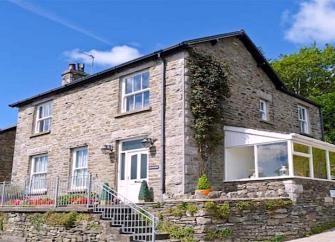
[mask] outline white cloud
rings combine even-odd
[[[89,55],[94,55],[94,64],[106,66],[114,66],[136,58],[140,57],[141,55],[138,49],[125,45],[121,46],[114,46],[111,50],[102,51],[93,49],[88,51],[83,51],[76,49],[69,51],[64,52],[65,56],[70,60],[68,61],[73,61],[82,62],[87,64],[91,64],[92,59]]]
[[[308,43],[312,41],[325,42],[335,41],[335,0],[311,0],[309,1],[305,1],[300,4],[299,11],[295,14],[289,16],[292,22],[293,22],[285,34],[285,38],[290,41],[297,43]],[[286,18],[284,22],[287,22],[287,12],[285,12],[284,17]]]
[[[22,1],[23,0],[7,0],[11,3],[14,4],[19,7],[34,14],[45,18],[49,20],[64,26],[75,31],[85,35],[101,42],[110,45],[112,44],[107,40],[102,37],[97,35],[94,33],[75,24],[52,12],[31,3]]]

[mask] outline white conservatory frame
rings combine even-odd
[[[335,145],[312,138],[302,135],[293,133],[287,134],[250,129],[228,126],[224,126],[225,136],[225,171],[224,182],[238,181],[259,180],[290,178],[300,178],[331,181],[335,182],[335,173],[332,178],[330,162],[330,152],[335,153]],[[286,175],[259,177],[259,168],[257,151],[257,147],[261,145],[283,143],[283,142],[287,143],[287,152],[288,174]],[[254,171],[253,177],[243,178],[231,178],[234,170],[240,169],[239,164],[235,161],[229,158],[228,152],[233,148],[246,148],[248,147],[253,147]],[[314,174],[313,157],[312,149],[314,148],[320,149],[326,152],[326,159],[327,179],[319,178],[315,178]],[[294,155],[307,158],[309,159],[309,166],[310,176],[308,177],[294,175],[294,168],[293,157]],[[305,153],[294,151],[294,144],[300,144],[309,147],[309,153]],[[249,157],[249,159],[253,159]]]

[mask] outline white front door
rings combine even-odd
[[[147,149],[143,148],[142,140],[134,140],[132,141],[126,141],[121,144],[120,160],[119,164],[118,191],[122,196],[133,202],[138,202],[138,197],[141,184],[142,180],[148,180],[148,153]]]

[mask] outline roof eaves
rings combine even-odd
[[[0,134],[3,133],[8,132],[12,130],[15,130],[16,128],[16,124],[15,126],[11,126],[3,129],[0,129]]]

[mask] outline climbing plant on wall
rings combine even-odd
[[[201,160],[200,172],[203,174],[208,174],[208,162],[211,154],[214,153],[217,147],[223,139],[223,133],[222,129],[223,121],[223,101],[229,97],[228,70],[225,64],[217,60],[212,56],[199,51],[195,49],[190,49],[189,51],[188,66],[188,73],[191,83],[190,107],[193,118],[193,124],[192,126],[195,140],[197,144]]]

